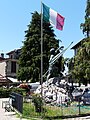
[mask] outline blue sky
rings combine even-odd
[[[6,53],[18,48],[21,48],[23,44],[22,45],[22,41],[25,39],[25,35],[24,31],[27,30],[27,26],[30,22],[32,17],[31,13],[35,11],[38,11],[40,14],[41,8],[41,1],[39,0],[0,0],[0,53],[2,52]],[[42,0],[46,5],[56,11],[60,14],[65,17],[65,20],[64,27],[63,31],[58,30],[54,28],[55,31],[54,31],[58,39],[61,39],[62,41],[61,45],[64,45],[66,48],[73,40],[73,44],[71,47],[73,46],[82,39],[84,38],[84,34],[83,36],[82,30],[80,30],[80,23],[83,23],[84,21],[85,12],[86,4],[86,0]],[[73,50],[69,49],[68,49],[64,55],[66,57],[67,57],[71,58],[74,54]]]

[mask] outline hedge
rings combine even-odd
[[[0,91],[0,98],[5,98],[9,97],[9,96],[12,92],[16,92],[22,95],[24,95],[25,91],[24,89],[20,88],[10,88],[6,89],[8,88],[2,88],[1,86]]]

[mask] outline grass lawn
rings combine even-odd
[[[44,108],[44,112],[43,113],[39,113],[35,112],[35,108],[33,104],[31,103],[24,103],[23,106],[23,116],[21,117],[28,118],[30,119],[28,120],[36,120],[33,118],[38,118],[40,120],[41,117],[44,117],[42,118],[47,120],[48,118],[49,120],[52,119],[52,120],[56,119],[61,120],[62,117],[67,116],[74,116],[78,114],[78,116],[80,111],[80,114],[85,114],[90,113],[90,106],[80,106],[80,110],[79,112],[79,107],[74,105],[67,107],[63,106],[57,107],[59,106],[55,106],[45,105]]]

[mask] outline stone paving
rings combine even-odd
[[[2,101],[7,101],[9,99],[7,98],[1,98],[0,101],[0,120],[24,120],[26,119],[17,118],[16,113],[14,112],[5,112],[5,110],[4,105],[2,109]]]
[[[2,108],[2,101],[5,101],[9,99],[7,98],[1,98],[0,101],[0,120],[27,120],[22,118],[17,118],[16,113],[14,112],[5,112],[5,108]],[[86,116],[88,117],[84,117],[72,118],[62,119],[65,120],[90,120],[90,116]],[[60,118],[60,120],[61,120],[61,119]]]

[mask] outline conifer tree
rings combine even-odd
[[[40,81],[41,61],[41,15],[37,12],[35,11],[32,15],[32,19],[29,25],[28,24],[28,28],[25,32],[25,40],[23,41],[23,45],[21,49],[21,55],[19,59],[19,64],[18,79],[23,81],[26,80],[26,81],[30,80],[30,82],[33,82]],[[58,41],[55,37],[57,36],[54,33],[54,31],[49,23],[47,23],[43,22],[43,73],[45,73],[47,71],[48,67],[48,63],[49,59],[50,51],[51,48],[55,48],[55,50],[58,46],[59,48],[59,39]]]

